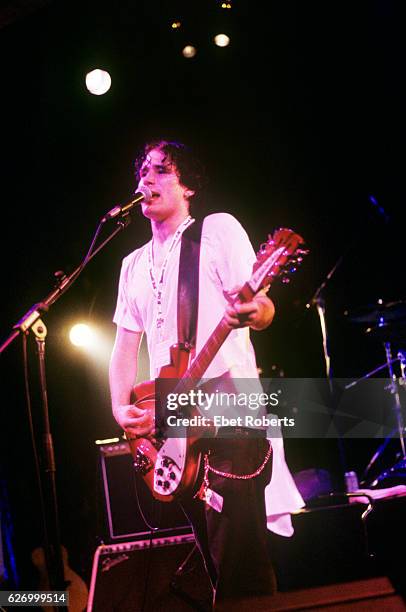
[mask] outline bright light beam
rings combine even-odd
[[[73,326],[70,331],[69,336],[71,343],[79,347],[89,347],[93,343],[95,338],[95,334],[93,330],[89,325],[81,323]]]

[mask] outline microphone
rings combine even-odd
[[[127,214],[134,206],[139,204],[143,201],[148,201],[152,198],[152,194],[150,190],[147,186],[143,185],[134,193],[133,199],[123,205],[117,205],[113,208],[104,216],[102,221],[104,222],[117,216]]]

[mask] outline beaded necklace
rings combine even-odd
[[[164,318],[162,308],[162,298],[164,287],[165,272],[170,258],[181,237],[182,234],[189,225],[195,221],[190,215],[180,224],[173,237],[160,270],[157,281],[155,277],[153,263],[153,238],[149,244],[148,255],[149,273],[156,303],[156,326],[161,335],[164,322]]]

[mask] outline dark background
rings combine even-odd
[[[310,2],[233,2],[232,10],[221,10],[219,2],[68,1],[1,2],[0,33],[2,127],[1,131],[2,263],[3,311],[0,336],[5,339],[20,316],[51,291],[55,270],[72,271],[84,256],[100,217],[115,204],[129,198],[135,186],[132,163],[143,142],[159,135],[186,141],[197,149],[211,178],[207,200],[207,211],[225,210],[235,215],[246,227],[255,249],[278,226],[292,227],[304,237],[311,253],[289,286],[275,285],[272,294],[278,314],[270,330],[252,334],[264,376],[321,376],[325,373],[319,320],[315,309],[305,306],[336,263],[341,262],[324,290],[333,371],[336,376],[358,378],[386,361],[381,339],[350,321],[344,312],[404,299],[404,179],[405,107],[404,84],[405,42],[402,3],[389,0],[332,3]],[[89,264],[83,275],[43,318],[47,326],[47,376],[51,429],[54,438],[62,538],[81,574],[86,576],[100,530],[98,454],[93,441],[120,434],[110,414],[106,358],[98,361],[71,346],[66,335],[71,323],[83,319],[97,324],[111,345],[114,334],[112,319],[121,258],[148,239],[148,224],[136,210],[132,224]],[[27,571],[29,551],[41,543],[40,515],[24,390],[21,338],[16,340],[2,356],[2,474],[21,577]],[[345,441],[345,466],[339,459],[336,441],[286,440],[287,460],[293,472],[314,467],[327,469],[339,489],[344,467],[363,471],[380,441]],[[31,336],[28,342],[36,441],[41,447],[41,421],[35,343]],[[105,96],[92,96],[85,88],[84,75],[97,66],[111,72],[112,88]],[[212,38],[219,30],[231,35],[231,44],[226,49],[213,46]],[[391,337],[394,352],[406,345],[402,326],[395,328]],[[185,41],[196,45],[197,56],[187,61],[180,53]],[[174,18],[183,23],[176,33],[169,27]],[[383,468],[393,460],[384,456]],[[382,210],[371,203],[372,194]]]

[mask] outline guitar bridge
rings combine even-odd
[[[144,476],[153,468],[153,464],[151,460],[139,449],[137,449],[136,456],[133,463],[134,469],[143,476]]]

